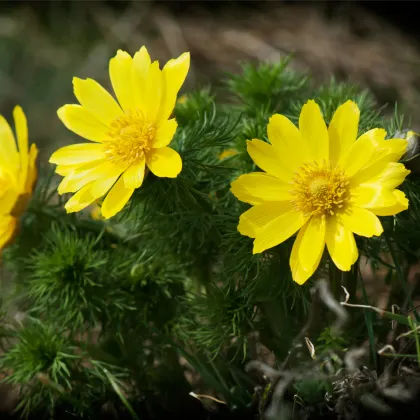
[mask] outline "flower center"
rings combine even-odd
[[[344,172],[337,168],[333,168],[327,163],[320,165],[314,162],[305,164],[295,173],[292,184],[292,194],[294,198],[292,202],[297,211],[301,211],[306,214],[318,216],[327,215],[333,215],[343,209],[349,198],[348,186],[349,182],[346,177]]]
[[[122,165],[127,166],[142,160],[145,154],[151,147],[152,142],[155,136],[156,130],[154,126],[147,120],[139,110],[129,111],[124,115],[111,122],[109,134],[110,140],[104,142],[106,148],[105,152],[110,160]]]

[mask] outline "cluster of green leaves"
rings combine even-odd
[[[118,278],[114,262],[110,260],[105,250],[101,248],[97,238],[90,233],[83,235],[67,226],[54,224],[43,240],[40,248],[34,251],[26,261],[28,275],[24,284],[24,293],[22,297],[27,299],[30,306],[29,311],[32,316],[41,317],[47,309],[48,316],[73,330],[80,330],[98,324],[107,324],[119,316],[119,312],[133,310],[131,295],[113,287]]]
[[[306,73],[297,72],[291,69],[290,65],[291,61],[291,56],[280,60],[278,63],[262,63],[256,66],[245,62],[242,66],[242,73],[238,74],[229,74],[226,81],[228,88],[240,101],[241,105],[238,109],[250,117],[256,117],[259,111],[264,108],[267,113],[286,112],[295,101],[301,98],[306,91],[309,79]]]
[[[75,415],[84,413],[96,403],[101,403],[108,393],[127,375],[122,369],[92,358],[84,348],[84,344],[80,347],[67,336],[63,335],[61,326],[52,322],[44,323],[37,319],[27,318],[19,329],[9,330],[14,343],[8,349],[6,353],[0,357],[0,368],[10,373],[5,377],[5,382],[13,385],[20,386],[20,400],[16,408],[21,415],[26,417],[38,412],[42,415],[52,415],[56,406],[62,404],[69,406],[69,411]]]

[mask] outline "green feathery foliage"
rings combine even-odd
[[[6,383],[20,386],[20,401],[16,409],[21,415],[26,417],[36,412],[42,408],[51,415],[58,404],[62,403],[69,406],[69,410],[76,415],[84,413],[96,401],[101,401],[112,388],[107,377],[107,372],[119,382],[124,372],[120,369],[99,361],[92,359],[86,351],[80,348],[65,335],[62,327],[52,322],[46,324],[38,320],[29,318],[14,334],[15,342],[0,359],[0,368],[11,373],[4,379]]]
[[[41,317],[45,314],[69,329],[76,330],[85,328],[100,323],[107,324],[118,315],[117,311],[131,310],[135,309],[131,304],[131,295],[113,287],[116,281],[114,259],[110,259],[108,254],[98,245],[98,239],[90,234],[82,235],[66,226],[55,224],[46,235],[41,245],[27,260],[27,272],[29,273],[24,286],[25,292],[24,297],[30,301],[30,307],[29,312],[34,316]]]
[[[230,91],[239,98],[241,105],[240,111],[244,112],[248,117],[255,117],[263,106],[270,114],[277,112],[286,113],[290,108],[290,104],[302,97],[306,89],[309,78],[307,74],[303,74],[295,71],[290,68],[291,57],[282,59],[277,63],[262,63],[256,66],[252,64],[244,63],[242,66],[242,74],[229,74],[226,83]]]

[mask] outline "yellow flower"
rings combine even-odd
[[[3,116],[0,115],[0,251],[12,240],[17,229],[19,216],[25,211],[28,202],[32,194],[37,175],[36,165],[37,149],[33,143],[28,151],[28,131],[26,118],[21,108],[17,106],[13,112],[17,137],[17,144],[11,128]]]
[[[101,207],[102,215],[106,218],[110,218],[122,209],[131,197],[135,189],[141,186],[144,178],[146,166],[155,176],[175,178],[182,170],[182,163],[179,153],[168,147],[176,131],[177,123],[175,119],[169,119],[175,105],[178,93],[186,77],[190,62],[189,53],[185,53],[176,59],[169,60],[161,71],[157,60],[152,63],[146,47],[142,47],[132,58],[127,52],[119,50],[109,64],[110,79],[118,102],[100,85],[92,79],[82,80],[78,78],[73,79],[74,93],[81,105],[66,105],[58,110],[58,116],[67,128],[79,135],[96,143],[86,143],[70,145],[57,150],[50,158],[50,162],[58,165],[56,172],[64,177],[58,189],[58,193],[76,193],[65,205],[67,212],[76,212],[85,208],[99,198],[107,194]]]
[[[232,183],[232,192],[238,199],[254,206],[241,215],[238,227],[240,233],[255,239],[253,253],[260,253],[283,242],[299,231],[290,256],[290,263],[293,279],[301,285],[314,273],[320,262],[326,244],[329,254],[339,270],[348,271],[359,257],[353,233],[366,237],[379,236],[384,231],[378,216],[394,215],[408,208],[408,201],[402,191],[396,189],[410,172],[398,161],[406,150],[407,141],[403,139],[385,140],[386,131],[378,128],[367,131],[357,139],[360,110],[354,102],[348,101],[337,109],[327,129],[319,107],[313,100],[309,100],[302,108],[299,120],[299,129],[284,116],[276,114],[271,117],[267,129],[270,144],[257,139],[247,142],[247,150],[254,162],[264,171],[242,175]]]

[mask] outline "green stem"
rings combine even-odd
[[[376,316],[366,309],[364,309],[365,322],[368,333],[370,352],[371,360],[374,365],[376,370],[378,370],[378,362],[377,358],[375,338],[374,331],[374,318]],[[363,301],[365,305],[369,305],[368,297],[365,289],[363,277],[359,270],[361,288],[363,296]]]
[[[355,270],[355,266],[353,266],[351,270],[347,272],[342,272],[344,286],[345,286],[351,298],[354,299],[356,298],[356,294],[358,278],[358,274],[356,268]]]
[[[339,302],[340,302],[342,279],[342,271],[338,269],[332,260],[330,256],[329,258],[329,269],[330,285],[331,291],[335,299]]]

